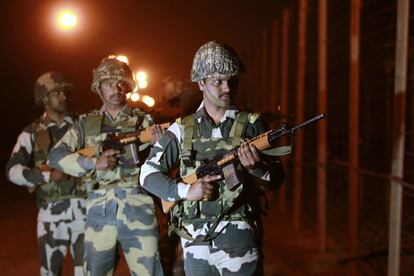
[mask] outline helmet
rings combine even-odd
[[[130,84],[131,88],[131,92],[135,88],[136,84],[134,80],[133,74],[129,66],[125,63],[114,58],[103,58],[99,66],[93,71],[93,79],[91,87],[92,91],[99,94],[99,90],[101,82],[111,79],[114,80],[120,80],[125,81]]]
[[[239,60],[235,53],[229,47],[224,44],[214,41],[210,41],[200,47],[194,56],[191,73],[191,81],[196,82],[205,79],[209,77],[219,77],[217,78],[225,77],[234,76],[239,73]]]
[[[59,89],[69,89],[73,87],[73,84],[68,82],[67,81],[63,76],[63,75],[57,72],[47,72],[40,76],[37,80],[34,87],[34,94],[35,102],[36,104],[40,104],[42,98],[46,96],[49,93]]]

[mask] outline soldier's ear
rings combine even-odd
[[[198,81],[197,83],[200,91],[204,91],[204,89],[205,85],[204,80],[200,80],[202,81]]]
[[[43,104],[44,105],[48,103],[49,101],[47,95],[45,95],[41,100],[41,101]]]

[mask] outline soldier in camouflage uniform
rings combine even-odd
[[[59,141],[49,155],[50,166],[60,169],[71,175],[83,177],[83,181],[92,188],[87,199],[87,207],[85,241],[85,269],[88,275],[112,275],[119,259],[119,245],[122,249],[132,275],[163,275],[158,246],[159,238],[158,227],[153,199],[137,183],[141,164],[132,158],[144,145],[129,144],[124,147],[122,151],[111,149],[100,152],[99,148],[102,141],[111,133],[125,133],[148,127],[152,121],[151,117],[138,109],[132,109],[126,105],[126,94],[134,89],[135,83],[131,70],[127,64],[114,58],[104,58],[93,74],[92,91],[99,95],[104,104],[100,110],[94,110],[80,118],[78,126],[69,130],[67,134]],[[94,157],[86,157],[77,152],[80,149],[91,146],[97,149]],[[155,130],[160,135],[160,128],[156,125]]]
[[[274,180],[274,171],[254,146],[243,141],[265,132],[266,126],[258,115],[240,111],[237,107],[231,104],[230,85],[239,72],[239,59],[226,45],[212,41],[200,47],[194,57],[191,76],[192,81],[197,83],[199,88],[203,93],[203,100],[196,113],[178,120],[172,125],[154,146],[150,155],[141,169],[140,183],[147,190],[166,201],[178,201],[172,210],[171,229],[181,236],[181,242],[184,252],[184,268],[187,275],[253,275],[259,272],[261,259],[260,242],[260,207],[258,197],[262,188],[269,184],[270,179]],[[241,165],[235,168],[241,183],[230,190],[220,175],[206,176],[198,179],[190,185],[179,179],[167,178],[167,173],[176,162],[180,162],[180,175],[185,176],[194,172],[204,159],[210,160],[218,154],[224,154],[237,147]],[[279,160],[274,160],[276,166],[281,166]],[[280,175],[279,185],[283,177],[283,168]]]
[[[19,136],[6,167],[8,179],[17,185],[26,186],[30,192],[35,192],[37,197],[38,213],[37,234],[41,262],[40,275],[60,275],[63,262],[69,246],[73,261],[75,275],[83,275],[84,236],[85,214],[85,193],[80,189],[79,180],[67,175],[56,169],[52,169],[46,165],[49,150],[67,131],[75,122],[75,118],[67,113],[66,100],[67,93],[73,85],[67,82],[62,75],[56,72],[48,72],[39,77],[35,84],[35,100],[37,104],[44,106],[44,113],[39,119],[27,126]]]

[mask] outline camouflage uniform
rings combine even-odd
[[[210,160],[218,154],[225,154],[241,144],[243,140],[257,136],[266,130],[265,124],[257,115],[240,111],[234,106],[228,106],[224,115],[217,125],[212,121],[202,103],[196,113],[176,121],[154,146],[149,157],[142,167],[140,179],[141,186],[164,200],[178,202],[171,211],[171,229],[180,235],[184,254],[184,267],[187,275],[252,275],[260,271],[260,210],[258,202],[261,190],[255,180],[260,180],[262,185],[269,185],[271,170],[260,168],[247,172],[240,164],[236,169],[241,182],[235,189],[229,190],[225,180],[218,181],[218,197],[209,201],[190,201],[185,198],[190,187],[179,179],[168,178],[167,174],[176,162],[180,162],[180,175],[184,176],[193,173],[203,160]],[[209,42],[201,47],[197,53],[193,64],[192,81],[199,81],[209,77],[225,77],[237,75],[239,69],[237,60],[218,42]]]
[[[118,165],[113,170],[95,170],[95,164],[99,155],[99,150],[93,158],[88,158],[75,151],[85,147],[93,146],[98,148],[101,142],[110,133],[118,133],[129,132],[148,127],[151,121],[150,117],[138,109],[132,109],[127,106],[114,118],[105,112],[104,106],[99,110],[95,110],[86,115],[81,117],[79,125],[75,128],[70,129],[49,154],[50,165],[60,169],[71,175],[82,176],[85,183],[92,188],[87,199],[86,231],[85,238],[85,269],[88,275],[112,275],[119,259],[118,250],[118,243],[121,247],[132,275],[163,275],[158,248],[159,235],[153,199],[137,185],[140,168],[132,159],[132,151],[136,151],[136,144],[126,146],[119,159]],[[94,81],[92,86],[94,91],[100,86]],[[117,67],[119,74],[121,80],[123,68]],[[113,75],[114,70],[106,68],[102,68]],[[115,62],[116,67],[120,65]]]
[[[183,155],[183,147],[186,127],[181,120],[171,126],[164,136],[157,142],[146,162],[142,167],[141,180],[143,187],[164,200],[181,201],[172,210],[174,217],[173,222],[182,235],[182,244],[184,251],[186,273],[190,275],[199,274],[205,275],[234,273],[234,275],[252,275],[256,270],[258,262],[259,252],[255,219],[257,219],[258,206],[255,200],[258,193],[254,185],[241,185],[234,191],[230,191],[226,188],[225,181],[219,181],[220,196],[216,200],[205,202],[184,200],[188,188],[177,179],[166,179],[165,175],[176,161],[180,159],[180,174],[185,175],[194,172],[194,168],[200,165],[200,160],[211,159],[217,154],[226,152],[232,149],[241,142],[241,138],[252,138],[264,132],[265,128],[264,122],[253,115],[248,115],[244,133],[237,142],[231,134],[231,129],[236,125],[241,112],[234,107],[229,108],[220,124],[216,127],[207,117],[202,107],[193,116],[185,118],[193,119],[195,129],[191,141],[194,154],[191,159],[195,162],[193,167]],[[265,171],[256,171],[254,175],[265,180],[269,180],[269,173]],[[207,233],[220,215],[221,218],[213,233]]]
[[[51,173],[49,169],[43,170],[39,169],[46,164],[46,157],[49,150],[54,143],[61,138],[74,123],[74,118],[70,116],[65,116],[60,127],[45,114],[36,121],[27,126],[19,136],[10,158],[6,166],[8,179],[18,185],[25,186],[29,189],[36,191],[38,209],[37,229],[38,243],[41,262],[40,275],[59,275],[68,246],[72,255],[75,275],[83,275],[83,249],[85,209],[86,202],[84,198],[85,194],[80,188],[78,179],[68,176],[63,180],[55,182],[49,179]],[[36,104],[48,93],[58,88],[70,86],[66,83],[63,83],[60,75],[52,71],[41,76],[37,82],[35,96]],[[45,88],[42,93],[41,85]]]

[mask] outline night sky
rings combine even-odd
[[[1,155],[7,158],[11,151],[19,131],[41,114],[42,108],[34,106],[33,93],[33,86],[36,79],[44,72],[54,70],[63,72],[76,86],[69,100],[69,107],[76,112],[81,113],[100,106],[101,102],[90,90],[92,71],[99,63],[102,58],[110,54],[123,54],[128,56],[133,70],[141,69],[146,70],[149,76],[149,85],[146,93],[156,98],[163,78],[170,75],[178,75],[188,78],[191,67],[192,58],[198,47],[210,40],[220,40],[232,46],[244,61],[262,28],[278,15],[277,1],[147,1],[129,0],[107,1],[103,0],[85,1],[45,1],[15,0],[1,2],[0,9],[2,23],[0,27],[1,37],[1,73],[2,95],[1,108],[3,112],[1,124],[3,128]],[[53,10],[61,4],[70,4],[78,10],[78,27],[74,32],[64,33],[57,31],[53,21]]]

